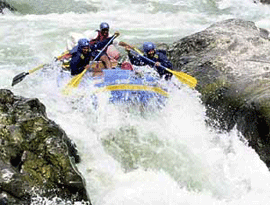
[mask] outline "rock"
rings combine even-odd
[[[266,4],[270,4],[270,0],[259,0],[259,2]],[[257,3],[256,1],[255,3]]]
[[[3,9],[7,8],[8,9],[11,11],[13,11],[17,10],[10,5],[4,1],[2,1],[0,0],[0,13],[3,13]]]
[[[57,197],[74,202],[75,201],[90,201],[87,194],[83,178],[77,169],[75,163],[79,163],[80,159],[75,144],[68,138],[63,130],[54,122],[47,118],[45,106],[37,99],[31,99],[15,96],[10,90],[0,89],[0,150],[1,154],[0,159],[0,185],[1,191],[0,200],[2,204],[30,204],[30,200],[38,195],[49,198]]]
[[[268,57],[270,51],[269,32],[265,29],[257,28],[253,22],[236,19],[230,19],[214,24],[205,30],[183,38],[171,45],[167,53],[174,67],[193,76],[198,80],[198,84],[196,88],[201,94],[202,102],[207,106],[208,123],[217,128],[228,131],[236,126],[248,140],[250,145],[254,148],[264,162],[270,167],[270,156],[266,153],[270,153],[269,127],[270,123],[270,73],[269,69],[270,65],[270,57]],[[185,61],[183,64],[183,57]]]

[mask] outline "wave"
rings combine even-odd
[[[153,14],[158,13],[168,13],[173,14],[189,10],[194,8],[194,11],[200,11],[202,12],[217,13],[219,1],[211,0],[190,0],[186,1],[182,0],[159,0],[161,1],[153,0],[93,0],[34,0],[30,0],[26,1],[22,0],[4,0],[9,4],[16,9],[18,13],[23,14],[42,14],[59,13],[59,14],[72,12],[77,13],[82,13],[97,12],[107,10],[107,11],[116,10],[120,10],[124,8],[127,8],[138,11],[139,13],[144,12],[148,12]]]
[[[37,15],[42,14],[58,13],[60,14],[70,12],[78,13],[97,12],[98,8],[84,1],[68,0],[56,0],[58,1],[50,0],[45,0],[47,1],[39,0],[30,0],[26,1],[22,0],[7,0],[6,2],[14,7],[18,13],[23,14],[35,14]]]

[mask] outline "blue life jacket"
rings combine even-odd
[[[73,48],[70,52],[72,55],[72,57],[70,63],[71,75],[76,75],[82,72],[83,71],[85,66],[89,64],[90,60],[92,60],[93,54],[96,51],[103,48],[111,39],[113,37],[111,37],[104,40],[93,45],[90,44],[90,48],[88,53],[87,54],[83,54],[82,52],[82,48],[79,46],[78,45]]]
[[[151,58],[145,55],[144,56],[151,60],[155,62],[160,62],[161,65],[167,68],[172,69],[172,64],[168,59],[166,55],[166,51],[164,50],[156,50],[155,53],[155,55]],[[129,55],[130,62],[134,65],[141,66],[150,65],[148,66],[154,67],[154,63],[151,62],[144,58],[140,56],[136,56],[131,53],[127,54]],[[161,77],[164,75],[168,76],[167,78],[171,76],[171,73],[160,67],[156,67],[156,69],[160,76]]]

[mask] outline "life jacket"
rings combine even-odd
[[[101,31],[100,30],[96,30],[98,33],[97,37],[93,39],[90,40],[90,44],[92,45],[96,43],[104,40],[108,38],[109,36],[110,35],[106,36],[101,35]]]

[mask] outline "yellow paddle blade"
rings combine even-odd
[[[84,69],[83,72],[73,77],[65,87],[62,91],[63,94],[65,95],[69,95],[72,91],[72,89],[78,87],[78,86],[80,83],[82,79],[82,78],[86,72],[87,70],[88,69]]]
[[[195,87],[197,83],[197,79],[183,72],[174,71],[170,69],[164,67],[164,69],[165,69],[170,72],[176,77],[177,77],[177,79],[183,83],[187,84],[188,85],[192,88],[194,88]],[[144,55],[143,52],[138,49],[139,48],[133,47],[131,46],[132,49],[140,55],[142,56]],[[126,45],[128,45],[127,43]]]
[[[180,81],[185,84],[186,84],[192,88],[194,88],[197,84],[197,79],[183,72],[175,71],[168,69],[166,69],[170,72]]]

